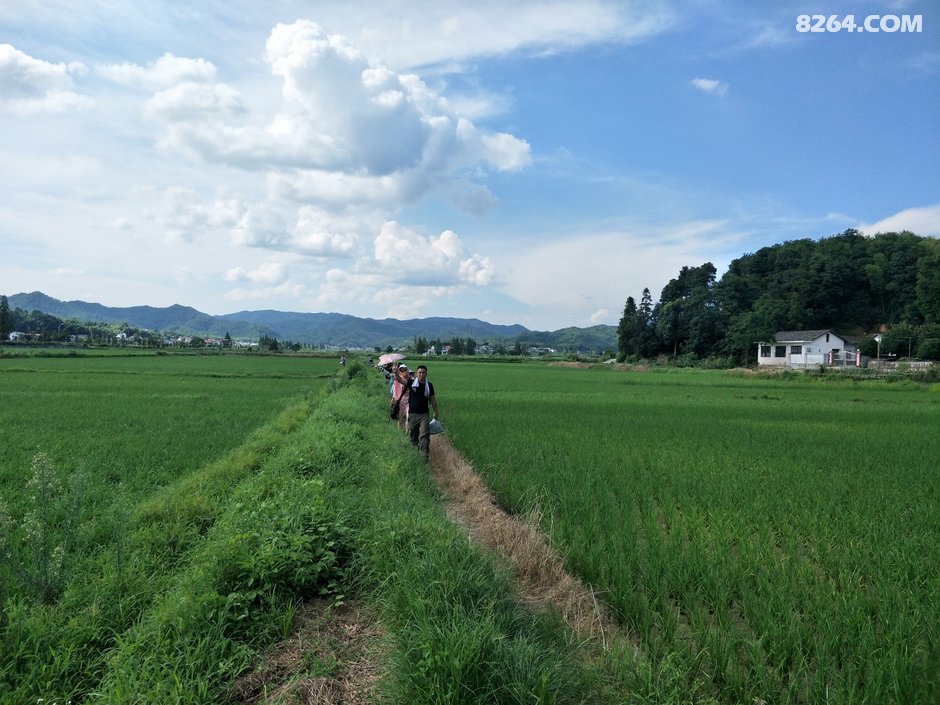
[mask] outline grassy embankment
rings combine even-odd
[[[630,648],[608,654],[609,688],[615,701],[661,703],[854,703],[924,705],[940,702],[940,543],[936,527],[940,526],[940,397],[938,386],[738,377],[726,372],[664,371],[645,374],[542,366],[438,363],[433,369],[451,439],[475,464],[511,511],[537,513],[570,568],[596,588],[641,643],[641,658],[633,658]]]
[[[210,456],[172,474],[173,461],[152,463],[162,458],[119,422],[143,425],[161,439],[161,404],[169,379],[128,367],[132,385],[123,374],[101,379],[92,370],[21,371],[4,367],[4,383],[16,378],[43,409],[33,409],[33,437],[24,421],[19,434],[51,449],[22,466],[23,452],[4,456],[2,487],[7,510],[4,522],[4,597],[0,636],[0,702],[210,703],[229,699],[234,678],[250,669],[262,648],[289,633],[298,602],[317,595],[337,602],[354,593],[373,604],[390,636],[382,692],[397,702],[579,702],[588,687],[564,633],[553,616],[532,614],[516,605],[507,574],[443,517],[425,469],[408,443],[384,418],[385,388],[378,376],[359,376],[326,398],[296,400],[274,420],[250,432],[247,442],[223,452],[224,440]],[[245,415],[219,416],[223,424],[206,428],[197,422],[220,391],[194,392],[204,380],[228,379],[186,367],[173,387],[188,410],[174,427],[190,450],[219,438]],[[113,385],[146,396],[98,425],[82,426],[90,411],[105,413],[109,405],[93,401]],[[108,432],[139,452],[109,465],[109,452],[91,452]],[[278,384],[257,371],[262,387]],[[236,396],[246,403],[244,377]],[[18,411],[28,412],[25,391]],[[71,456],[62,449],[86,449]],[[109,402],[121,404],[118,390]]]

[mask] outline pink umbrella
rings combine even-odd
[[[405,355],[397,353],[387,353],[380,356],[379,361],[379,365],[382,366],[398,361],[405,359]]]

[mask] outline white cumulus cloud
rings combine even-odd
[[[280,285],[287,280],[289,272],[285,264],[277,262],[268,262],[262,264],[254,270],[247,271],[239,267],[230,269],[225,276],[226,281],[232,282],[237,281],[249,281],[258,284],[270,286]]]
[[[210,62],[204,59],[190,59],[166,53],[159,59],[146,66],[127,63],[103,65],[97,69],[99,74],[118,84],[155,90],[171,87],[180,83],[210,83],[215,81],[218,69]]]
[[[906,209],[874,223],[870,224],[862,224],[858,226],[859,230],[868,235],[873,235],[883,232],[894,232],[909,231],[918,235],[925,236],[940,237],[940,204],[930,206]]]
[[[729,88],[728,84],[715,79],[695,78],[691,82],[694,87],[704,92],[720,96],[725,96],[728,92]]]
[[[389,221],[383,225],[375,241],[375,260],[390,276],[400,283],[421,286],[457,286],[462,285],[485,286],[493,280],[495,270],[491,259],[476,253],[471,253],[456,233],[447,229],[435,237],[423,235],[394,221]]]
[[[85,65],[77,62],[69,63],[50,63],[30,56],[9,44],[0,44],[0,109],[19,114],[57,113],[90,106],[93,102],[91,98],[73,91],[73,76],[83,75],[88,71]]]
[[[485,135],[481,137],[487,160],[496,168],[501,171],[517,171],[531,164],[530,146],[526,141],[505,133],[499,133],[491,135]]]
[[[209,229],[218,228],[231,228],[237,225],[245,210],[244,206],[235,198],[220,195],[209,201],[205,200],[194,188],[170,187],[155,195],[153,207],[143,212],[144,217],[161,225],[169,239],[191,242],[196,240]]]
[[[298,218],[292,233],[293,249],[301,254],[320,257],[330,257],[345,258],[354,256],[360,249],[359,229],[363,227],[359,219],[336,216],[309,206],[303,206],[298,212]]]
[[[366,57],[341,36],[327,34],[319,25],[309,21],[299,21],[289,25],[278,24],[267,40],[267,59],[273,74],[283,79],[283,104],[280,119],[291,124],[295,131],[305,135],[320,157],[314,167],[327,167],[353,173],[363,172],[379,176],[414,166],[420,158],[427,139],[429,127],[423,114],[409,97],[408,89],[391,70],[371,65]]]
[[[247,209],[231,232],[233,241],[237,245],[252,247],[263,247],[273,249],[283,249],[289,240],[288,227],[280,213],[274,210],[263,206]]]
[[[191,82],[185,82],[156,93],[147,103],[144,111],[146,116],[169,122],[197,119],[207,116],[223,118],[239,114],[245,110],[240,94],[235,90],[223,84],[208,85]]]
[[[270,197],[310,204],[336,212],[349,206],[394,209],[434,193],[450,196],[457,206],[478,214],[496,202],[479,182],[488,170],[514,172],[531,165],[531,147],[525,140],[505,132],[491,132],[473,125],[416,74],[401,74],[367,56],[343,36],[331,34],[312,21],[302,20],[274,26],[266,41],[264,59],[273,77],[280,81],[280,97],[274,104],[252,104],[239,90],[219,80],[217,68],[208,61],[167,55],[148,65],[114,64],[100,70],[110,79],[128,85],[147,87],[155,91],[143,106],[143,115],[157,130],[157,144],[167,153],[177,152],[217,164],[266,173],[271,190]]]

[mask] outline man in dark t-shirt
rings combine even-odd
[[[408,430],[412,443],[418,447],[425,461],[429,460],[430,434],[430,408],[434,409],[434,416],[439,418],[440,414],[433,386],[427,379],[427,367],[421,364],[416,371],[416,379],[412,382],[408,397]]]

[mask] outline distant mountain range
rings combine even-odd
[[[416,337],[448,341],[455,337],[472,338],[478,343],[524,344],[570,351],[598,352],[616,349],[616,327],[601,325],[584,328],[570,327],[551,332],[529,330],[521,325],[498,325],[475,319],[439,317],[406,320],[361,318],[340,313],[305,313],[270,310],[247,311],[215,316],[181,305],[158,308],[148,306],[112,307],[81,301],[61,301],[40,292],[14,294],[8,297],[9,307],[46,313],[60,318],[92,323],[119,324],[163,333],[221,338],[227,333],[234,339],[255,340],[264,336],[311,345],[358,348],[397,346],[409,343]]]

